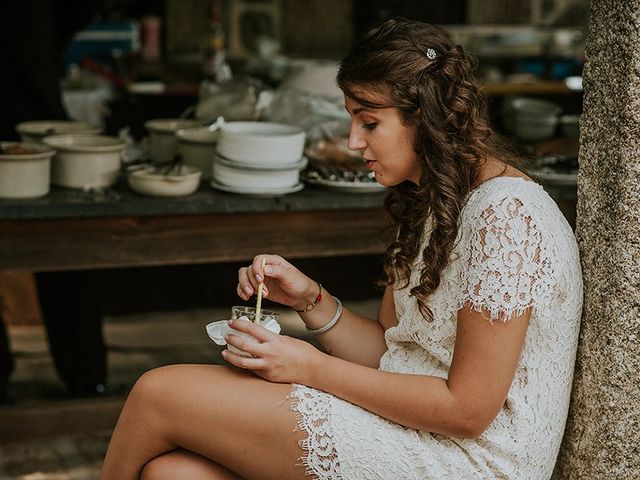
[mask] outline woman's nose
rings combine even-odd
[[[367,145],[362,135],[358,132],[356,128],[352,126],[349,133],[348,145],[348,149],[356,151],[365,149]]]

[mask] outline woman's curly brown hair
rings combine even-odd
[[[407,181],[394,187],[384,204],[398,228],[396,239],[387,249],[384,265],[387,286],[398,282],[405,287],[410,280],[411,266],[417,257],[426,223],[431,218],[431,233],[428,245],[421,253],[423,265],[418,285],[411,289],[411,294],[416,297],[421,313],[430,321],[433,317],[426,300],[439,286],[442,272],[447,265],[458,233],[458,219],[466,197],[478,180],[481,167],[488,157],[496,157],[508,164],[512,153],[505,142],[492,130],[488,118],[486,96],[481,90],[473,74],[477,63],[459,46],[455,46],[446,32],[438,27],[404,19],[391,19],[372,29],[352,47],[341,63],[337,78],[338,84],[346,96],[369,108],[398,107],[403,123],[414,130],[414,149],[421,165],[421,181],[419,186]],[[371,98],[385,98],[389,103],[379,103]]]

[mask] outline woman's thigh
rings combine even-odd
[[[291,385],[272,383],[246,372],[226,367],[205,365],[174,365],[153,370],[143,375],[136,384],[128,400],[137,404],[136,411],[143,412],[148,411],[149,418],[160,423],[156,425],[170,443],[208,458],[248,479],[289,479],[304,478],[305,470],[300,461],[302,450],[298,443],[307,435],[297,429],[297,417],[291,407],[289,396]]]

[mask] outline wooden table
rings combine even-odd
[[[261,252],[277,253],[290,258],[372,254],[382,253],[391,236],[382,206],[386,192],[364,193],[350,193],[309,187],[301,192],[280,197],[253,197],[218,192],[205,185],[193,196],[175,199],[142,197],[122,187],[103,193],[92,193],[55,189],[46,197],[34,200],[0,201],[0,270],[46,271],[117,267],[209,263],[246,260]]]
[[[209,263],[249,260],[259,252],[277,253],[289,258],[302,258],[378,254],[384,251],[393,236],[382,206],[387,192],[355,193],[310,187],[300,192],[279,197],[261,197],[222,193],[204,185],[194,195],[182,198],[156,198],[140,196],[122,187],[99,194],[54,188],[48,196],[32,200],[0,200],[0,270],[51,271],[102,268]],[[575,187],[546,187],[564,211],[570,221],[575,219]]]
[[[382,253],[392,237],[382,206],[386,193],[350,193],[309,187],[301,192],[276,198],[251,197],[217,192],[205,185],[193,196],[175,199],[142,197],[122,187],[101,194],[55,189],[43,199],[15,201],[0,200],[0,294],[4,317],[11,323],[35,323],[40,315],[34,308],[36,296],[30,272],[102,268],[211,263],[248,260],[260,252],[278,253],[290,259],[375,254]],[[548,188],[569,220],[575,225],[575,188]]]

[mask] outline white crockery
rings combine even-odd
[[[161,171],[157,171],[153,169],[142,169],[131,172],[128,176],[128,183],[132,190],[145,195],[163,197],[173,197],[190,195],[196,191],[199,185],[202,173],[197,167],[183,165],[178,168],[176,173],[166,174]]]
[[[580,138],[580,115],[564,115],[560,117],[560,128],[561,132],[564,137],[573,138]]]
[[[156,119],[150,120],[145,123],[145,127],[149,131],[150,147],[150,155],[153,162],[158,163],[166,162],[172,160],[178,152],[178,144],[176,136],[176,132],[181,129],[192,128],[200,126],[200,122],[196,120],[182,119],[175,118],[173,119]]]
[[[120,170],[123,152],[126,144],[118,138],[114,137],[98,135],[70,134],[45,137],[42,142],[55,149],[56,153],[52,163],[51,176],[51,183],[62,187],[86,189],[91,188],[103,188],[112,186],[117,180]]]
[[[34,153],[6,153],[0,154],[0,198],[17,199],[35,198],[47,195],[50,188],[50,169],[51,159],[55,153],[53,149],[47,146],[40,144],[9,142],[1,142],[3,152],[7,149],[15,146],[27,148],[34,151]]]
[[[218,153],[228,159],[239,163],[260,164],[266,167],[271,166],[286,165],[294,163],[302,157],[305,139],[305,133],[301,128],[290,125],[268,122],[228,122],[221,127],[217,148]]]
[[[41,143],[43,138],[49,136],[67,134],[100,134],[100,129],[92,126],[84,122],[59,120],[44,120],[42,121],[33,121],[23,122],[16,125],[16,130],[20,135],[23,142],[32,143]]]
[[[284,168],[269,169],[253,165],[253,166],[238,164],[226,159],[216,156],[213,166],[213,174],[212,178],[216,183],[228,186],[250,190],[256,188],[261,190],[268,189],[287,189],[296,186],[300,180],[300,171],[306,167],[307,163],[306,157],[293,164]]]
[[[528,98],[523,97],[513,100],[511,104],[513,111],[513,115],[514,133],[522,139],[534,141],[553,137],[557,127],[560,114],[562,110],[560,106],[553,102],[545,100]]]
[[[243,187],[234,187],[221,184],[215,181],[215,179],[211,179],[210,182],[211,187],[217,190],[230,193],[247,195],[261,197],[269,197],[280,196],[300,191],[304,188],[304,183],[301,182],[291,187],[283,188]]]
[[[182,157],[184,164],[193,166],[201,170],[204,178],[210,178],[212,174],[212,168],[214,160],[219,132],[205,127],[199,128],[189,128],[179,130],[176,134],[178,141],[178,150]]]

